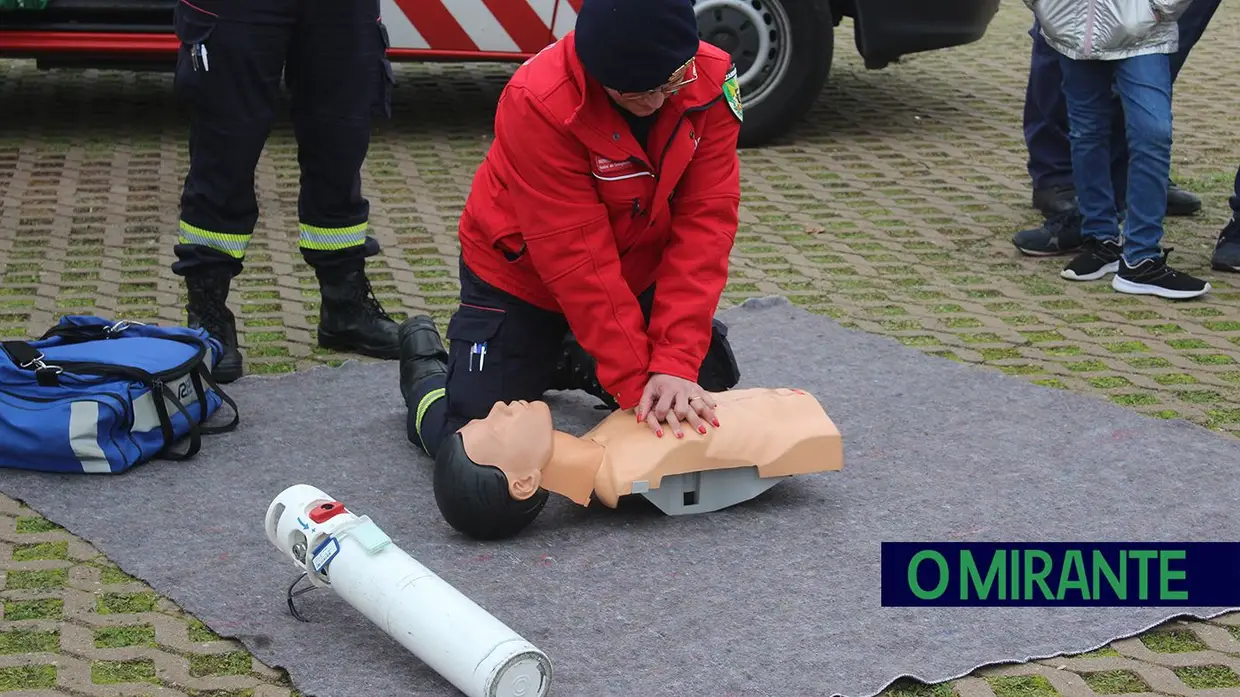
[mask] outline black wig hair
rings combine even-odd
[[[466,453],[460,432],[445,439],[436,456],[433,477],[433,485],[436,502],[445,521],[458,532],[477,540],[498,540],[515,536],[536,519],[548,500],[548,492],[540,488],[530,499],[516,500],[510,496],[507,478],[501,469],[473,462]]]

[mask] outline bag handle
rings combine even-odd
[[[110,324],[72,325],[58,325],[51,328],[40,337],[40,341],[52,338],[62,338],[66,344],[82,343],[97,340],[115,338],[131,326],[144,326],[144,323],[128,320],[119,320]]]
[[[164,448],[157,453],[157,457],[175,461],[183,461],[191,458],[198,453],[201,447],[201,431],[199,426],[189,414],[185,406],[171,390],[161,382],[157,383],[158,391],[152,389],[152,394],[165,444]],[[184,452],[178,453],[172,450],[172,446],[175,441],[170,415],[164,400],[165,398],[173,404],[179,413],[183,415],[189,424],[189,444]]]
[[[200,417],[198,422],[193,419],[185,406],[173,392],[162,381],[156,384],[159,393],[154,400],[165,444],[158,456],[165,459],[176,461],[188,460],[198,453],[201,448],[203,435],[212,435],[229,432],[235,429],[239,422],[239,411],[234,400],[223,391],[201,363],[191,370],[190,376],[200,407]],[[230,423],[219,426],[205,426],[207,402],[203,385],[204,379],[232,410],[234,415]],[[172,450],[174,434],[171,421],[171,416],[161,396],[168,399],[189,424],[189,443],[184,452],[176,452]]]
[[[239,412],[236,402],[228,395],[222,389],[206,369],[200,364],[191,374],[191,380],[197,393],[200,405],[200,412],[201,416],[200,423],[206,420],[206,404],[205,391],[202,384],[204,380],[231,409],[234,415],[230,423],[218,426],[203,426],[199,429],[205,435],[214,435],[233,431],[239,423]]]

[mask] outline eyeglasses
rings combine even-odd
[[[661,92],[666,96],[670,96],[687,85],[695,81],[698,77],[695,58],[691,58],[673,73],[667,83],[656,89],[643,92],[619,92],[624,97],[638,98],[653,95]]]

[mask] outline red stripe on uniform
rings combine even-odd
[[[427,42],[431,49],[444,50],[477,51],[478,47],[440,0],[394,0],[398,6],[417,31]]]
[[[582,6],[583,0],[567,0],[568,4],[575,12],[579,13]]]
[[[482,0],[488,9],[522,51],[536,53],[551,42],[551,32],[526,0]]]

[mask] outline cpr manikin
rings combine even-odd
[[[749,388],[712,394],[721,426],[703,434],[686,428],[683,438],[656,435],[630,411],[613,412],[581,438],[555,430],[548,406],[541,401],[496,403],[487,417],[469,422],[446,440],[436,458],[434,478],[435,497],[445,520],[457,530],[476,539],[495,539],[513,536],[536,518],[552,491],[584,506],[594,500],[613,509],[625,495],[640,494],[671,515],[713,511],[749,500],[789,476],[843,469],[843,449],[840,433],[817,400],[805,391],[783,388]]]

